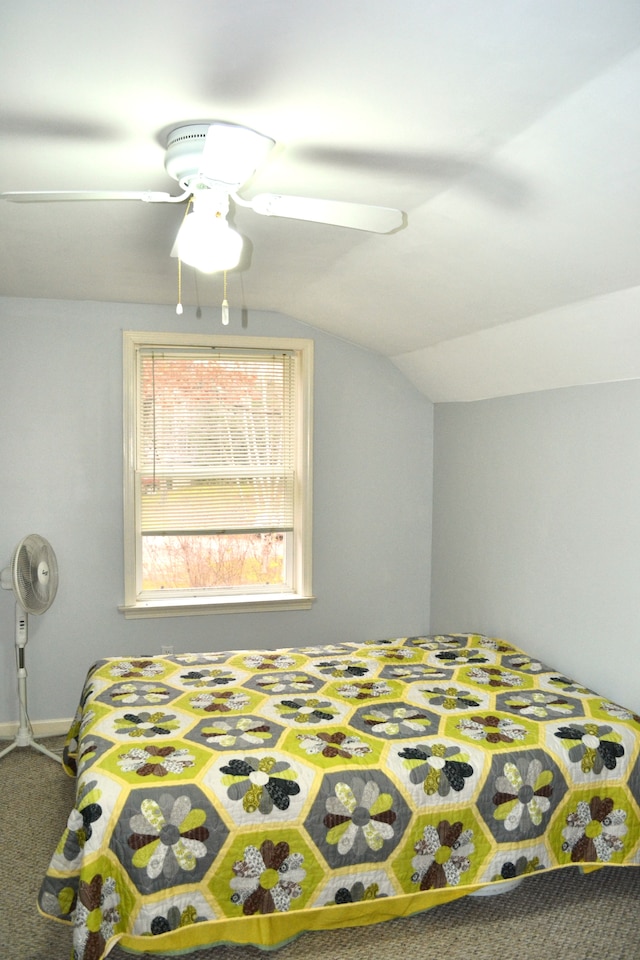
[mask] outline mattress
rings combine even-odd
[[[41,913],[72,925],[74,960],[102,960],[116,944],[137,952],[186,952],[216,943],[252,944],[271,949],[308,930],[347,927],[408,915],[470,893],[498,891],[516,880],[557,869],[640,866],[640,717],[547,666],[506,641],[477,634],[447,634],[303,647],[101,659],[90,667],[65,747],[64,767],[76,780],[75,803],[41,886],[38,903]]]

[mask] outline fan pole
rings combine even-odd
[[[0,752],[0,759],[16,748],[31,747],[61,764],[62,760],[60,756],[49,750],[33,737],[27,711],[27,673],[25,663],[25,649],[28,638],[27,615],[16,602],[16,634],[15,638],[16,652],[19,710],[19,727],[13,741],[5,749]]]

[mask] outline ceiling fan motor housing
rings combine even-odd
[[[164,169],[185,188],[191,189],[200,182],[204,187],[217,183],[225,185],[230,190],[236,189],[250,177],[275,143],[271,138],[245,126],[223,122],[206,123],[181,125],[168,135]]]

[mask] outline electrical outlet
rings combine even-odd
[[[161,653],[164,655],[172,655],[174,652],[174,646],[172,645],[162,645],[161,648]]]

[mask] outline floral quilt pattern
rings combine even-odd
[[[282,919],[299,917],[296,930],[348,925],[376,900],[369,920],[400,915],[428,908],[442,891],[457,895],[538,872],[570,866],[640,866],[640,717],[560,674],[505,641],[476,634],[450,634],[281,650],[104,659],[91,666],[65,749],[65,769],[76,778],[76,800],[39,892],[40,912],[73,926],[73,960],[102,960],[117,942],[141,952],[187,951],[222,940],[271,946],[285,939]],[[259,917],[259,935],[241,935],[242,924]]]

